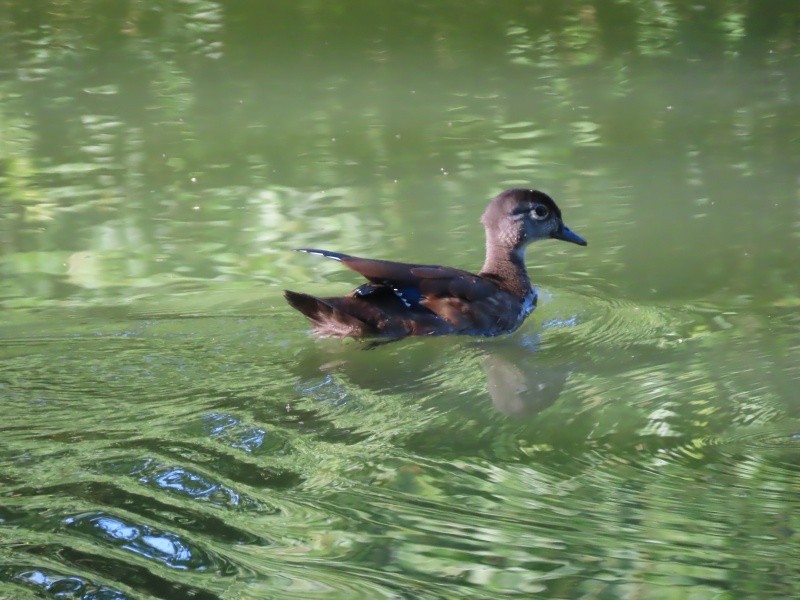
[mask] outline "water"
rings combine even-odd
[[[0,598],[225,598],[792,597],[798,594],[797,496],[800,417],[795,391],[800,380],[798,247],[800,212],[797,11],[793,3],[723,5],[506,3],[498,6],[282,3],[254,7],[222,2],[105,5],[8,3],[0,8],[0,306]],[[283,288],[330,294],[352,290],[359,278],[331,261],[289,251],[304,246],[477,270],[484,259],[480,215],[489,197],[512,185],[536,186],[555,196],[570,227],[589,240],[589,247],[539,242],[528,253],[530,276],[541,287],[539,308],[516,334],[499,339],[413,339],[369,349],[359,342],[311,339],[305,321],[282,301]]]

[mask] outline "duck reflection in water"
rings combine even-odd
[[[482,365],[486,380],[486,387],[494,408],[501,413],[511,416],[533,416],[547,408],[557,401],[573,368],[568,364],[553,365],[542,361],[533,355],[536,351],[519,342],[515,343],[505,339],[484,350],[482,360]]]
[[[490,400],[493,410],[513,417],[532,417],[558,401],[573,365],[546,360],[538,350],[538,340],[535,334],[483,341],[451,344],[452,339],[418,341],[378,346],[367,352],[361,347],[335,345],[331,342],[309,346],[300,355],[296,364],[301,382],[298,387],[302,394],[338,404],[352,399],[351,387],[370,390],[379,395],[413,393],[426,399],[425,404],[447,411],[456,410],[467,419],[486,413],[486,403],[464,402],[453,403],[453,396],[470,395],[473,391]],[[320,381],[320,372],[326,376]]]

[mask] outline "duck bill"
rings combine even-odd
[[[583,238],[572,231],[565,225],[562,225],[562,227],[551,235],[553,238],[569,242],[574,243],[581,246],[587,246],[587,241]]]

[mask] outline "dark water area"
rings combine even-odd
[[[800,4],[782,1],[421,3],[300,1],[64,2],[0,2],[0,598],[790,598],[799,594],[800,370]],[[540,291],[540,306],[518,331],[506,337],[410,339],[369,349],[358,341],[316,340],[281,296],[285,288],[329,295],[348,292],[361,281],[341,265],[290,250],[310,246],[378,258],[479,269],[485,252],[479,217],[490,197],[511,186],[536,187],[555,197],[569,226],[589,240],[588,248],[548,241],[528,249],[528,272]]]

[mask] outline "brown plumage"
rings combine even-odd
[[[502,193],[490,202],[481,219],[486,232],[486,260],[480,272],[476,274],[450,267],[403,263],[363,258],[317,249],[298,250],[335,259],[369,280],[347,296],[322,298],[286,290],[285,296],[289,304],[311,320],[315,333],[327,337],[368,337],[377,336],[396,338],[412,335],[461,334],[491,336],[509,333],[517,329],[535,307],[536,293],[529,280],[524,262],[524,251],[528,244],[538,239],[555,238],[585,246],[587,242],[564,226],[559,208],[549,196],[537,190],[511,189]]]

